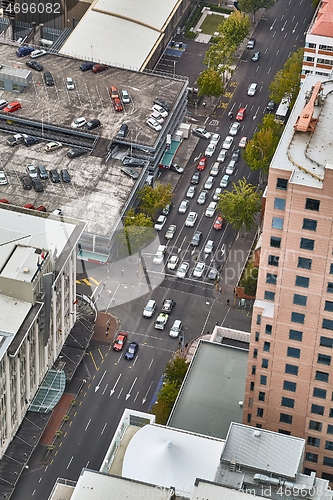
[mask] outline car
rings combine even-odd
[[[27,147],[29,147],[38,143],[39,143],[39,139],[35,137],[31,136],[26,136],[28,137],[24,137],[24,145]]]
[[[54,141],[47,143],[44,148],[45,152],[52,152],[62,147],[62,143],[57,141]]]
[[[0,110],[3,110],[8,104],[8,102],[4,99],[0,99]]]
[[[186,193],[186,197],[192,199],[194,196],[196,192],[196,186],[194,185],[190,185]]]
[[[22,108],[21,103],[18,101],[13,101],[9,103],[3,108],[3,112],[7,113],[11,113],[16,111]]]
[[[16,55],[19,57],[23,57],[29,54],[35,50],[36,49],[32,46],[20,46],[22,47],[18,47],[16,51]]]
[[[211,201],[206,209],[205,214],[206,217],[213,217],[215,213],[217,205],[217,202],[213,201],[212,203]]]
[[[118,132],[117,134],[117,138],[122,139],[123,139],[127,136],[128,132],[128,127],[127,123],[122,123],[121,127],[120,127]]]
[[[210,157],[213,155],[216,149],[216,145],[212,143],[209,143],[205,151],[205,156]]]
[[[32,179],[27,175],[25,175],[21,177],[21,180],[23,189],[30,190],[32,189]]]
[[[234,173],[235,169],[236,162],[233,160],[231,160],[228,165],[225,172],[228,175],[232,175]]]
[[[109,93],[112,99],[119,98],[119,92],[116,86],[111,86],[109,90]]]
[[[216,187],[214,191],[213,196],[212,196],[214,201],[218,201],[220,196],[222,192],[222,189],[220,187]]]
[[[195,171],[197,172],[194,172],[191,178],[191,184],[195,185],[199,184],[200,178],[201,176],[200,171]]]
[[[193,271],[193,276],[198,278],[202,277],[203,274],[205,269],[205,263],[203,262],[197,262],[195,267]]]
[[[212,134],[204,129],[205,128],[199,127],[197,127],[192,130],[192,134],[196,136],[201,138],[208,139],[208,140],[211,138]]]
[[[87,150],[79,147],[75,147],[77,148],[73,148],[67,152],[67,156],[72,159],[72,158],[76,158],[81,156],[87,153]]]
[[[240,155],[240,150],[234,150],[231,157],[231,160],[235,161],[235,164],[238,160]]]
[[[255,40],[254,38],[250,38],[246,46],[247,49],[253,49],[255,45]]]
[[[146,122],[149,127],[153,130],[157,132],[158,132],[162,129],[162,125],[160,124],[154,119],[150,117],[151,118],[148,118],[147,122]]]
[[[204,189],[209,190],[212,188],[215,180],[213,176],[209,176],[206,181],[204,185]]]
[[[39,178],[44,180],[48,179],[48,174],[46,169],[45,166],[41,165],[39,166],[37,166],[37,171]]]
[[[162,107],[165,111],[170,112],[171,108],[171,106],[164,100],[160,98],[155,98],[154,103],[155,104]]]
[[[69,90],[73,90],[75,89],[75,85],[73,79],[71,77],[67,77],[65,81],[66,83],[66,88]]]
[[[245,148],[247,144],[247,137],[243,136],[245,137],[242,137],[239,143],[238,147],[241,148]]]
[[[33,178],[32,181],[32,185],[35,191],[38,192],[43,192],[44,190],[43,184],[41,182],[38,178]]]
[[[184,172],[185,169],[179,165],[175,163],[170,165],[170,170],[178,173],[179,174],[185,173]]]
[[[169,336],[172,338],[177,338],[181,332],[182,330],[182,322],[179,320],[175,320],[169,332]]]
[[[178,211],[178,212],[183,214],[184,213],[187,211],[189,204],[189,202],[186,198],[184,201],[183,199],[179,206]]]
[[[240,128],[240,123],[236,121],[231,125],[231,126],[229,130],[229,134],[232,136],[238,135],[237,134]]]
[[[0,199],[0,203],[10,204],[10,202],[6,199],[2,198],[4,199]]]
[[[122,166],[120,170],[126,175],[130,177],[131,179],[136,180],[138,179],[140,175],[137,171],[130,167],[126,166]]]
[[[61,178],[64,183],[70,183],[71,181],[71,177],[67,169],[61,169],[60,172]]]
[[[122,102],[121,102],[120,98],[114,98],[112,101],[114,109],[117,112],[122,112],[123,110]]]
[[[233,142],[233,137],[231,136],[227,136],[225,139],[222,147],[224,148],[222,149],[228,150],[230,149]]]
[[[122,163],[125,165],[130,165],[138,167],[142,167],[145,166],[146,162],[147,161],[138,158],[130,157],[126,157],[122,159]]]
[[[126,91],[125,89],[121,91],[121,98],[123,103],[125,104],[129,104],[131,101],[130,96],[127,90]]]
[[[198,214],[196,212],[192,211],[188,214],[188,215],[185,221],[185,226],[188,227],[192,227],[194,226],[196,221],[198,217]]]
[[[256,93],[257,89],[257,85],[256,83],[252,83],[248,88],[247,93],[249,96],[254,96]]]
[[[227,149],[221,149],[221,150],[217,158],[217,161],[220,162],[224,162],[225,159],[228,153]]]
[[[9,182],[8,181],[7,177],[4,171],[2,170],[0,170],[0,185],[5,185]]]
[[[14,146],[20,144],[24,142],[24,138],[28,137],[28,135],[26,134],[14,134],[6,139],[7,144],[11,146]]]
[[[201,191],[198,198],[197,197],[197,202],[199,205],[203,205],[206,201],[207,197],[207,191],[203,191],[205,190]]]
[[[150,118],[152,118],[160,124],[162,125],[164,123],[164,119],[161,115],[156,112],[152,111],[150,115]]]
[[[91,69],[93,70],[91,71],[95,73],[99,73],[103,72],[108,69],[108,66],[104,64],[100,64],[98,63],[94,65],[93,65]]]
[[[161,215],[165,215],[165,216],[169,215],[172,207],[172,203],[168,204],[162,209],[161,214]]]
[[[44,70],[44,69],[43,65],[34,60],[28,60],[26,63],[26,65],[30,68],[35,70],[36,71],[40,72]]]
[[[32,210],[35,210],[35,208],[33,204],[29,203],[26,204],[22,207],[28,209]]]
[[[202,171],[205,169],[207,163],[207,159],[204,155],[200,160],[197,166],[197,170]]]
[[[224,220],[222,216],[220,215],[218,215],[213,225],[213,228],[216,230],[221,230],[223,226],[224,222]]]
[[[159,246],[155,255],[153,259],[153,264],[162,264],[163,262],[164,256],[166,249],[166,245],[159,245]]]
[[[202,236],[202,232],[200,231],[196,231],[193,235],[191,241],[190,240],[190,245],[194,246],[198,246],[201,240]]]
[[[226,188],[228,186],[230,179],[229,175],[225,174],[222,178],[220,182],[220,187],[222,188]]]
[[[51,212],[51,214],[59,216],[62,216],[63,214],[61,209],[58,208],[54,210]]]
[[[71,123],[71,128],[75,129],[83,127],[85,124],[86,126],[87,120],[84,118],[86,117],[80,117],[76,119]]]
[[[50,72],[48,71],[47,71],[43,73],[43,77],[46,85],[49,86],[54,86],[54,80]]]
[[[213,280],[218,281],[219,277],[219,273],[216,268],[211,268],[208,275],[208,278]]]
[[[184,279],[185,278],[190,266],[189,262],[187,262],[183,261],[178,268],[176,273],[176,277],[180,279]]]
[[[151,318],[155,312],[156,310],[157,305],[155,300],[151,299],[147,301],[147,303],[143,310],[143,317],[147,318]]]
[[[157,220],[154,226],[154,229],[158,231],[162,230],[163,227],[166,221],[166,216],[162,215],[160,215]]]
[[[152,111],[157,113],[161,115],[164,119],[165,118],[168,116],[168,111],[167,111],[161,106],[157,104],[154,104],[152,108]]]
[[[179,257],[175,255],[171,256],[168,262],[167,267],[168,269],[173,270],[176,268],[179,260]]]
[[[38,176],[38,174],[36,169],[33,164],[28,164],[26,167],[27,174],[28,174],[30,178],[37,178]]]
[[[173,225],[170,225],[166,232],[165,237],[167,239],[171,239],[173,238],[175,234],[177,229],[176,225],[172,224]]]
[[[267,105],[266,108],[269,111],[273,111],[275,106],[275,102],[272,100],[270,100]]]
[[[114,342],[113,346],[113,350],[117,351],[117,352],[121,351],[124,347],[127,340],[128,335],[126,332],[122,331],[120,331],[117,336],[116,340]]]
[[[61,179],[60,180],[60,176],[57,170],[55,169],[51,169],[49,172],[49,176],[52,182],[55,183],[60,183]]]
[[[126,360],[133,360],[136,354],[139,347],[139,344],[136,342],[131,342],[126,351],[124,356]]]
[[[36,211],[47,212],[47,210],[45,206],[43,205],[39,205],[41,206],[36,207]]]
[[[86,72],[87,71],[92,70],[92,69],[95,65],[95,63],[93,62],[82,62],[79,68],[82,72]]]
[[[160,330],[164,330],[164,329],[169,318],[169,315],[165,313],[160,313],[156,319],[154,324],[154,328]]]
[[[43,56],[48,53],[47,52],[47,51],[43,49],[38,49],[36,50],[35,50],[30,53],[30,57],[33,59],[35,59]]]
[[[162,313],[166,313],[170,314],[173,308],[176,304],[173,299],[165,299],[163,302],[161,310]]]
[[[214,133],[211,138],[210,141],[210,143],[215,144],[216,147],[217,145],[220,140],[220,135],[218,133]]]
[[[241,109],[240,107],[235,118],[235,120],[239,122],[240,122],[241,120],[242,122],[245,117],[246,112],[246,108],[245,107],[241,107]]]
[[[96,119],[91,119],[85,124],[85,128],[88,130],[92,130],[99,127],[101,124],[100,120]]]
[[[208,240],[206,243],[204,250],[205,255],[206,254],[210,254],[212,252],[214,245],[214,244],[213,240]]]
[[[260,55],[260,51],[256,51],[256,53],[255,51],[251,59],[253,62],[257,62],[259,60],[261,53]]]
[[[218,175],[219,173],[219,163],[217,162],[215,162],[211,168],[210,172],[210,176],[214,176],[214,177]]]

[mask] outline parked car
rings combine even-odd
[[[194,226],[196,221],[198,217],[198,214],[196,212],[192,211],[188,214],[188,215],[185,221],[185,226],[188,227],[192,227]]]
[[[213,176],[209,176],[206,181],[204,185],[204,189],[206,190],[210,190],[213,186],[215,180]]]
[[[228,186],[230,179],[229,175],[227,175],[225,174],[222,178],[220,182],[220,187],[222,188],[226,188]]]
[[[66,88],[69,90],[73,90],[75,89],[75,85],[73,79],[71,77],[67,77],[65,81],[66,83]]]
[[[70,183],[71,181],[71,177],[67,169],[61,169],[60,172],[61,177],[63,182],[66,183]]]
[[[231,160],[228,165],[225,172],[227,175],[231,175],[234,173],[236,166],[235,168],[236,162],[233,160]]]
[[[45,152],[52,152],[62,147],[62,143],[61,143],[57,141],[53,141],[48,143],[47,143],[44,148]]]
[[[197,127],[192,130],[192,134],[198,137],[210,140],[212,134],[204,129],[205,128],[199,127]]]
[[[131,179],[136,180],[139,178],[139,173],[135,170],[133,168],[126,166],[122,166],[120,170],[126,175],[130,177]]]
[[[0,185],[5,185],[9,182],[8,181],[7,177],[4,171],[2,169],[0,172]]]
[[[190,240],[190,245],[194,246],[198,246],[201,240],[202,236],[202,232],[198,231],[196,231],[193,235],[191,241]]]
[[[233,142],[233,137],[231,136],[227,136],[224,141],[222,148],[226,150],[229,150],[230,149]]]
[[[176,225],[172,225],[174,224],[170,225],[166,232],[165,237],[165,238],[170,240],[171,239],[173,238],[175,234],[177,229]]]
[[[30,190],[32,189],[32,179],[27,175],[25,175],[21,177],[21,181],[23,189]]]
[[[197,197],[197,202],[199,205],[203,205],[206,201],[207,197],[207,191],[203,191],[205,190],[201,191],[198,198]]]
[[[39,178],[45,180],[49,177],[46,169],[45,166],[41,165],[39,166],[37,166],[37,171]]]
[[[30,68],[35,70],[36,71],[40,72],[44,70],[44,69],[43,65],[34,60],[28,60],[26,63],[26,65]]]
[[[133,360],[135,357],[139,347],[139,344],[136,342],[131,342],[127,349],[124,356],[126,360]]]
[[[54,80],[50,72],[48,71],[47,71],[43,73],[44,80],[46,85],[49,86],[54,86]]]
[[[163,228],[167,218],[163,215],[160,215],[157,220],[154,226],[154,229],[158,231],[162,230],[162,228]]]
[[[193,271],[193,276],[198,278],[202,277],[203,274],[205,269],[205,263],[203,262],[197,262],[195,267]]]
[[[86,126],[87,120],[84,118],[86,117],[80,117],[76,119],[71,123],[71,128],[75,129],[83,127],[85,124]]]
[[[259,60],[261,53],[260,55],[260,51],[256,51],[256,53],[255,51],[251,59],[253,62],[257,62]]]
[[[155,312],[157,305],[155,300],[151,299],[150,298],[147,303],[143,310],[143,317],[147,318],[151,318]]]
[[[169,332],[169,336],[173,338],[177,338],[181,332],[182,330],[182,322],[179,320],[175,320]]]
[[[47,54],[47,51],[43,49],[39,49],[35,50],[30,53],[30,57],[33,59],[35,59],[43,56]]]
[[[138,158],[132,157],[126,157],[122,159],[122,163],[125,165],[129,165],[139,167],[144,167],[146,163],[146,161]]]
[[[155,119],[150,117],[151,118],[148,118],[147,122],[146,122],[149,127],[153,130],[157,132],[158,132],[162,129],[162,125],[158,123]]]
[[[243,120],[245,117],[246,112],[246,108],[244,107],[240,107],[242,108],[239,108],[238,112],[235,118],[237,122],[238,121],[243,121]]]
[[[186,196],[188,198],[192,199],[194,196],[196,192],[196,186],[194,185],[190,185],[187,191]]]
[[[6,139],[7,144],[11,146],[14,146],[20,144],[24,142],[24,138],[28,137],[28,135],[26,134],[14,134]]]
[[[210,254],[212,252],[214,245],[214,244],[213,240],[208,240],[206,243],[204,250],[205,255],[206,254]]]
[[[3,108],[3,112],[7,113],[11,113],[16,111],[22,108],[20,101],[12,101]]]
[[[175,255],[171,256],[168,262],[167,267],[168,269],[173,270],[176,268],[179,260],[179,257]]]
[[[184,201],[183,199],[179,206],[178,211],[178,212],[182,214],[186,212],[188,208],[189,204],[189,202],[186,198]]]
[[[61,179],[60,180],[60,176],[57,170],[55,169],[51,169],[49,172],[49,176],[52,182],[55,183],[60,183]]]
[[[38,178],[33,178],[32,180],[32,184],[35,191],[38,192],[43,192],[44,190],[43,184],[41,182]]]
[[[200,179],[200,171],[195,171],[197,172],[194,172],[191,178],[191,184],[197,185],[199,183]]]
[[[228,153],[227,149],[221,149],[221,150],[217,158],[217,161],[220,162],[224,162],[225,159]]]
[[[156,105],[163,107],[165,111],[170,112],[171,108],[171,106],[164,100],[160,98],[157,98],[154,100],[154,104],[158,104]]]
[[[113,345],[113,349],[118,352],[122,350],[124,347],[127,340],[128,335],[126,332],[122,331],[121,330],[118,334],[116,339]]]
[[[92,119],[86,122],[85,127],[87,130],[92,130],[99,127],[101,124],[100,120],[96,119]]]
[[[255,40],[254,38],[250,38],[247,44],[246,48],[249,49],[253,49],[255,45]]]
[[[204,155],[200,160],[197,166],[197,170],[202,171],[205,169],[207,163],[207,159]]]
[[[206,209],[205,214],[206,217],[213,217],[215,213],[217,204],[217,202],[213,201],[212,203],[211,201]]]
[[[119,98],[119,92],[116,86],[111,86],[109,90],[109,93],[112,99]]]
[[[190,266],[188,262],[183,261],[180,265],[177,270],[176,275],[177,278],[183,279],[185,278]]]
[[[257,85],[256,83],[252,83],[248,88],[247,94],[250,96],[254,96],[256,93],[257,89]]]
[[[38,143],[39,143],[39,139],[35,137],[31,136],[28,136],[24,138],[24,145],[27,147],[29,147]]]
[[[26,167],[27,174],[28,174],[30,178],[37,178],[38,176],[36,168],[32,164],[28,164]]]
[[[108,69],[108,66],[104,64],[100,64],[98,63],[93,66],[92,67],[92,71],[95,73],[99,73],[103,72]]]
[[[240,128],[240,124],[237,120],[236,122],[234,122],[231,126],[229,130],[229,134],[232,136],[238,135],[237,134]]]
[[[20,46],[22,47],[18,47],[16,51],[16,55],[19,57],[23,57],[30,54],[35,50],[33,46]]]
[[[120,128],[117,134],[117,138],[122,139],[123,139],[127,136],[128,132],[128,125],[125,123],[123,123],[120,127]]]
[[[79,68],[82,72],[85,72],[91,70],[95,65],[95,63],[93,62],[82,62]]]
[[[184,168],[175,163],[170,165],[170,170],[178,173],[179,174],[185,173],[184,172]]]
[[[211,157],[214,153],[216,149],[216,145],[215,144],[210,142],[207,147],[205,151],[205,156],[207,157]]]
[[[123,110],[122,102],[121,102],[120,98],[115,98],[112,100],[114,109],[117,112],[122,112]]]
[[[246,147],[247,143],[247,137],[243,136],[245,137],[242,137],[239,143],[238,147],[243,149],[244,148]]]
[[[154,104],[152,108],[152,111],[157,113],[163,117],[164,118],[166,118],[168,116],[168,112],[161,106],[157,104]]]
[[[125,104],[129,104],[131,101],[130,96],[127,90],[122,90],[121,93],[121,98],[123,103]]]
[[[67,152],[67,156],[72,159],[72,158],[76,158],[81,156],[87,153],[87,150],[82,148],[76,147],[77,148],[73,148]]]

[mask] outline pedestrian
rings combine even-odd
[[[206,107],[206,102],[204,102],[202,103],[204,108]]]
[[[223,288],[219,287],[219,293],[222,293],[222,289]]]
[[[234,119],[233,118],[233,114],[231,111],[230,113],[229,117],[230,115],[230,120]]]
[[[210,333],[210,331],[207,331],[207,335],[211,334]]]
[[[230,300],[228,298],[227,300],[226,303],[227,301],[227,306],[231,305],[230,304]]]
[[[215,326],[218,326],[218,321],[216,321]]]
[[[106,323],[106,327],[109,328],[110,326],[110,318],[109,318]]]
[[[136,271],[136,275],[138,278],[139,275],[139,271]]]
[[[106,331],[106,336],[110,335],[109,334],[109,326],[107,326]]]
[[[121,275],[124,276],[124,270],[121,270]]]

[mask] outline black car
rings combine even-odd
[[[202,232],[198,231],[196,231],[193,236],[190,242],[190,245],[194,246],[198,246],[201,240],[202,236]]]
[[[128,125],[125,123],[123,123],[120,128],[117,134],[117,137],[121,139],[125,138],[128,132]]]
[[[27,175],[23,176],[22,175],[21,180],[23,189],[31,190],[32,188],[32,179]]]
[[[57,170],[55,169],[51,169],[49,173],[49,176],[52,182],[55,183],[59,183],[60,181],[60,176]]]
[[[165,215],[165,216],[169,215],[170,212],[173,205],[172,204],[168,204],[162,209],[161,214],[161,215]]]
[[[192,176],[191,180],[191,184],[195,184],[195,185],[199,184],[200,178],[200,171],[195,171]]]
[[[145,160],[140,159],[132,157],[125,157],[122,161],[123,164],[126,165],[130,165],[134,166],[141,167],[145,166],[146,162]]]
[[[170,166],[170,170],[179,173],[177,174],[182,174],[184,172],[184,168],[175,163],[176,164],[171,164]]]
[[[170,314],[173,308],[176,304],[173,299],[165,299],[162,306],[161,312],[164,313]]]
[[[33,187],[36,192],[43,192],[44,190],[43,184],[41,182],[38,178],[31,179]]]
[[[259,60],[260,56],[260,52],[258,50],[256,53],[255,51],[251,59],[252,61],[257,62]]]
[[[48,179],[48,174],[46,169],[45,166],[41,165],[42,166],[37,166],[37,171],[40,178],[41,179],[46,180],[44,179]]]
[[[35,60],[28,60],[26,63],[26,64],[28,67],[37,71],[40,72],[44,70],[44,67],[39,63]]]
[[[69,150],[67,154],[68,157],[70,158],[74,158],[79,157],[87,153],[87,150],[82,148],[74,148],[70,150]]]
[[[72,182],[71,181],[71,177],[67,169],[61,169],[60,173],[61,175],[62,181],[66,183]]]
[[[240,150],[236,150],[232,153],[231,160],[237,162],[239,158],[240,154]]]
[[[43,75],[45,83],[48,86],[53,86],[54,84],[54,80],[50,72],[49,71],[45,71]]]
[[[127,349],[126,353],[125,354],[125,359],[130,360],[132,360],[135,356],[137,352],[139,345],[137,342],[131,342]]]
[[[24,138],[24,142],[25,146],[29,147],[38,143],[39,141],[39,139],[35,137],[31,136],[28,136]]]
[[[165,100],[158,98],[157,97],[154,101],[154,104],[156,104],[160,106],[166,110],[164,111],[170,112],[171,108],[171,107]]]
[[[85,125],[85,128],[88,130],[92,130],[99,127],[101,124],[100,120],[96,119],[91,119],[93,120],[89,120]]]
[[[85,72],[91,70],[92,68],[96,63],[92,62],[82,62],[79,69],[83,72]]]
[[[267,105],[266,108],[269,111],[273,111],[275,106],[275,102],[272,100],[270,100]]]

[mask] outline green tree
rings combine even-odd
[[[238,5],[240,10],[247,13],[253,13],[254,17],[256,12],[260,9],[265,8],[263,9],[268,9],[274,5],[275,1],[276,0],[238,0]]]
[[[285,97],[289,98],[290,102],[290,110],[293,106],[299,92],[304,49],[300,48],[289,57],[282,70],[278,71],[269,87],[270,97],[274,102],[278,103]]]
[[[224,39],[220,37],[217,43],[213,44],[208,50],[205,57],[204,62],[210,70],[215,70],[219,75],[224,85],[226,80],[226,75],[232,73],[231,65],[233,64],[235,57],[236,46],[226,43]]]
[[[203,71],[200,75],[197,80],[197,84],[199,88],[199,94],[198,92],[199,97],[204,95],[208,97],[217,96],[221,95],[224,89],[220,74],[214,69],[209,68]]]
[[[253,261],[248,264],[244,273],[244,275],[240,281],[240,286],[244,287],[244,290],[245,294],[253,296],[257,295],[256,294],[257,285],[258,277],[258,268],[254,267],[254,265]]]
[[[228,44],[233,46],[238,47],[240,44],[249,33],[251,23],[248,15],[237,10],[227,18],[225,20],[218,28],[220,35],[224,40],[225,44]]]
[[[189,364],[183,357],[176,357],[171,361],[167,363],[165,371],[165,380],[169,381],[170,383],[174,383],[179,389],[186,374]]]
[[[175,383],[166,382],[162,387],[158,394],[158,398],[150,412],[156,416],[156,423],[164,425],[166,424],[172,409],[177,397],[179,390]]]
[[[314,9],[316,9],[318,6],[320,2],[320,0],[312,0],[312,4],[311,4]]]
[[[134,210],[130,209],[127,213],[124,219],[124,225],[123,230],[119,233],[119,237],[124,251],[126,249],[129,256],[137,252],[145,246],[155,237],[153,226],[154,224],[151,218],[143,213],[136,214]]]
[[[155,216],[157,212],[172,202],[172,185],[167,183],[167,185],[157,182],[154,187],[150,186],[145,186],[141,189],[139,193],[140,203],[140,207],[143,212],[153,217]]]
[[[255,223],[255,216],[260,209],[261,205],[261,194],[256,191],[256,187],[248,183],[245,178],[239,180],[237,184],[233,183],[233,189],[231,192],[227,191],[221,194],[218,204],[218,209],[234,229],[240,231],[244,225],[247,230],[251,229]]]

